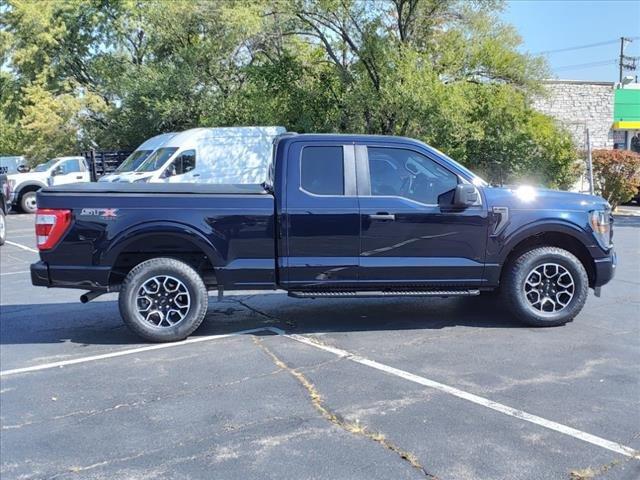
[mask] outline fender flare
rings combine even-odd
[[[207,257],[214,268],[224,265],[225,261],[220,253],[211,243],[202,232],[188,225],[178,222],[154,221],[134,225],[119,233],[114,239],[110,241],[107,250],[102,254],[100,264],[104,265],[113,266],[117,258],[126,248],[134,242],[144,238],[156,235],[165,235],[173,237],[180,241],[191,243],[201,250]]]
[[[495,255],[496,263],[503,265],[509,255],[517,245],[528,238],[539,234],[550,233],[558,233],[567,235],[571,237],[582,245],[588,250],[595,244],[595,239],[581,227],[574,223],[558,219],[554,220],[544,219],[523,226],[514,232],[510,233],[499,252]]]
[[[31,187],[33,186],[38,187],[38,190],[46,187],[48,186],[44,183],[35,181],[31,180],[20,184],[15,188],[14,192],[16,201],[19,199],[22,194],[23,190],[27,187]]]

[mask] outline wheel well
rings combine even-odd
[[[22,186],[18,192],[18,201],[20,201],[22,197],[25,193],[37,191],[44,187],[34,184],[30,184],[23,187]]]
[[[133,267],[146,260],[159,257],[173,258],[188,264],[201,275],[206,286],[211,288],[217,284],[213,265],[210,257],[196,244],[185,239],[168,234],[158,234],[150,236],[146,235],[131,242],[119,253],[113,265],[109,279],[109,285],[119,285]]]
[[[538,247],[545,246],[557,247],[568,251],[578,258],[586,270],[589,280],[589,285],[593,286],[595,279],[595,266],[592,258],[584,244],[572,236],[567,234],[556,232],[545,232],[526,238],[514,247],[509,253],[503,264],[501,275],[501,279],[508,265],[519,257],[524,252]]]

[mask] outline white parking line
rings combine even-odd
[[[288,334],[279,328],[267,327],[273,332],[296,341],[328,352],[354,362],[404,379],[448,394],[456,397],[493,410],[546,428],[575,438],[591,444],[631,458],[640,459],[640,452],[632,448],[573,428],[523,411],[432,380],[374,361],[338,348],[324,345],[306,337],[295,334]]]
[[[256,328],[227,334],[193,337],[179,342],[158,344],[152,345],[91,356],[37,365],[33,366],[0,371],[0,377],[6,377],[12,375],[38,371],[101,360],[154,350],[176,347],[184,345],[216,340],[258,332],[267,330],[264,328]]]
[[[7,240],[5,240],[5,243],[27,251],[35,253],[39,253],[39,251],[30,247],[14,242]]]
[[[0,276],[4,276],[11,275],[19,274],[30,273],[29,269],[24,271],[18,271],[14,272],[0,273]]]

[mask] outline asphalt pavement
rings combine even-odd
[[[0,475],[1,479],[152,479],[235,479],[258,478],[289,479],[635,479],[640,475],[640,216],[616,216],[614,238],[620,262],[616,276],[597,299],[591,293],[583,312],[567,326],[541,329],[523,326],[493,298],[426,299],[414,298],[298,300],[281,293],[238,292],[219,302],[211,296],[208,316],[200,329],[184,343],[158,345],[143,343],[122,325],[114,294],[81,305],[78,291],[31,287],[28,266],[37,259],[32,215],[10,215],[7,219],[9,243],[0,248]]]

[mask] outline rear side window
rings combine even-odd
[[[321,195],[344,195],[344,167],[343,148],[340,146],[315,146],[311,147],[305,147],[302,152],[301,169],[301,185],[304,190],[311,193]]]

